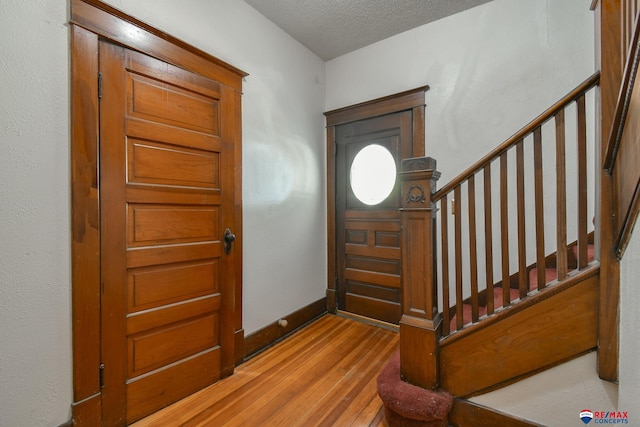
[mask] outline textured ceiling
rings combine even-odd
[[[408,30],[490,1],[491,0],[244,0],[250,5],[324,60],[328,60]]]

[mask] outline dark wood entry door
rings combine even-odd
[[[104,365],[104,387],[102,391],[103,425],[127,425],[233,372],[233,323],[234,255],[229,233],[234,227],[234,146],[224,125],[233,109],[228,108],[229,89],[217,82],[125,48],[102,41],[99,52],[102,92],[100,104],[100,183],[102,314],[102,361]]]
[[[400,187],[396,181],[389,195],[377,203],[363,202],[354,191],[352,176],[354,161],[365,148],[374,145],[384,148],[390,153],[397,171],[401,160],[412,156],[413,131],[411,110],[360,120],[336,126],[335,131],[336,153],[335,165],[336,175],[335,201],[336,211],[336,284],[338,308],[348,312],[391,323],[398,324],[402,313],[401,302],[400,219],[398,210],[400,206]],[[369,167],[377,167],[374,161]]]

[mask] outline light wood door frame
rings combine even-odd
[[[244,335],[242,327],[242,275],[241,255],[242,251],[241,134],[241,100],[242,80],[246,73],[220,60],[97,0],[71,0],[71,135],[70,148],[71,152],[72,230],[72,326],[73,348],[73,393],[72,416],[76,426],[90,426],[101,425],[101,366],[100,310],[101,298],[100,259],[100,213],[98,138],[99,131],[98,100],[100,91],[98,53],[99,40],[107,40],[220,82],[230,95],[226,115],[232,119],[225,128],[226,137],[236,144],[234,161],[235,185],[233,201],[236,241],[234,245],[235,261],[235,298],[229,299],[233,309],[235,352],[233,364],[242,358]]]
[[[334,314],[338,308],[336,284],[337,280],[336,217],[336,126],[351,122],[404,111],[412,111],[412,128],[413,136],[412,157],[421,157],[425,155],[425,93],[430,86],[423,86],[411,90],[361,103],[351,106],[326,112],[327,152],[327,218],[328,264],[327,311]]]

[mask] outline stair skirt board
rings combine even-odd
[[[596,347],[599,277],[599,267],[594,267],[577,277],[573,277],[526,300],[498,313],[482,322],[446,337],[440,343],[441,386],[456,396],[467,397],[507,385],[523,377],[559,364]]]

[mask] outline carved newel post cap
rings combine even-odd
[[[417,157],[415,158],[411,158],[403,159],[401,163],[401,172],[411,172],[431,170],[435,171],[436,167],[436,159],[429,157]]]

